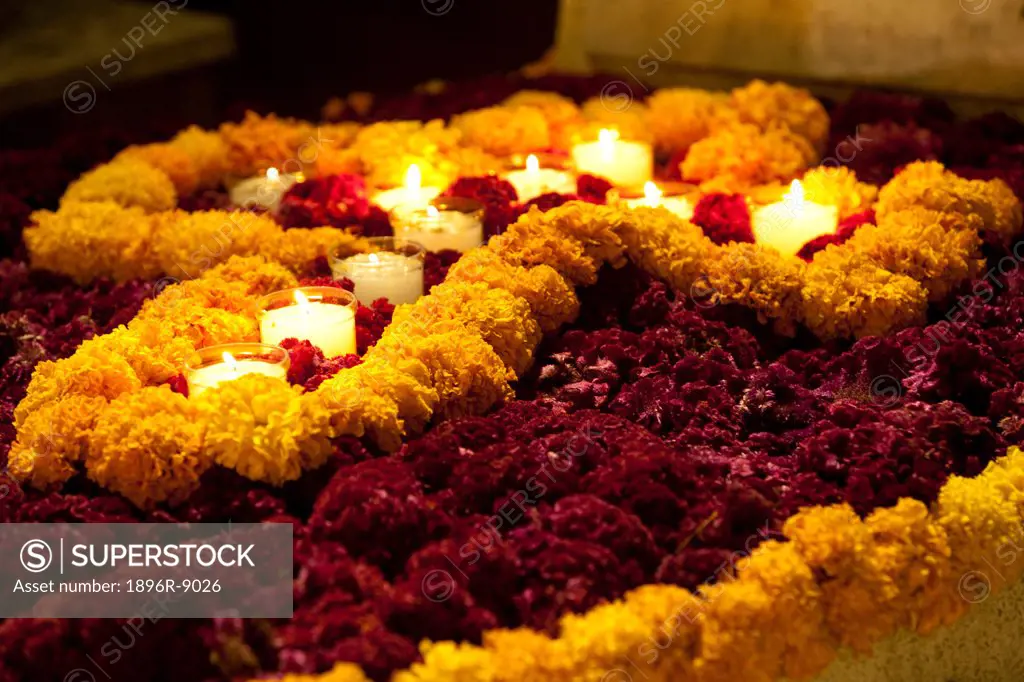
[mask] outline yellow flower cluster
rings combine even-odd
[[[98,277],[110,277],[118,281],[136,278],[153,278],[163,274],[181,278],[192,277],[235,255],[262,255],[299,271],[320,255],[326,255],[332,248],[346,246],[356,253],[364,242],[345,231],[328,227],[297,231],[286,231],[270,218],[245,211],[210,211],[190,213],[178,210],[147,214],[139,207],[123,207],[111,201],[65,202],[57,212],[39,211],[32,215],[33,224],[26,228],[24,236],[33,267],[69,275],[81,284]]]
[[[86,173],[69,185],[61,201],[62,205],[81,202],[113,202],[124,207],[137,207],[149,213],[173,210],[177,204],[177,195],[174,184],[166,173],[136,155],[120,156],[110,163],[104,164]]]
[[[807,171],[801,179],[807,201],[827,205],[833,205],[837,207],[840,219],[871,208],[877,198],[878,190],[876,186],[859,182],[855,174],[845,166],[826,166],[822,165]]]
[[[686,150],[715,131],[733,126],[737,121],[736,113],[731,108],[728,95],[698,89],[676,88],[666,88],[655,91],[646,101],[648,123],[658,148],[666,152]]]
[[[505,100],[502,105],[506,107],[530,107],[538,110],[545,119],[549,133],[551,147],[564,152],[569,152],[575,131],[582,122],[582,114],[580,109],[572,99],[554,92],[527,89],[518,91]],[[520,147],[516,152],[526,151]]]
[[[680,167],[685,180],[699,182],[703,191],[742,191],[752,186],[780,182],[786,182],[799,175],[816,161],[816,154],[810,142],[784,127],[771,128],[764,131],[752,124],[743,124],[721,129],[694,143]]]
[[[831,121],[822,104],[805,89],[796,88],[782,82],[770,83],[755,79],[745,86],[732,90],[730,103],[742,122],[754,124],[764,131],[781,126],[806,139],[818,153],[822,152],[826,144]]]
[[[632,591],[618,601],[562,617],[554,637],[524,628],[486,632],[480,645],[425,641],[421,646],[422,661],[395,675],[394,682],[473,682],[566,681],[636,678],[657,682],[685,679],[719,682],[739,680],[810,680],[826,669],[844,647],[865,654],[880,640],[903,630],[925,635],[966,613],[969,603],[956,592],[957,579],[965,573],[1007,563],[997,556],[1001,549],[1019,541],[1024,509],[1024,452],[1015,447],[974,479],[951,478],[931,509],[910,498],[861,519],[847,504],[803,509],[783,525],[787,542],[769,540],[735,560],[736,578],[701,587],[696,594],[672,585],[647,585]],[[995,590],[1018,579],[1024,567],[1011,565],[992,578]],[[331,681],[330,673],[315,680]]]
[[[464,141],[496,156],[508,156],[518,152],[530,152],[543,151],[551,147],[551,131],[547,120],[539,109],[529,106],[512,106],[504,105],[470,111],[456,116],[451,121],[452,128],[460,132]]]
[[[272,115],[264,117],[249,110],[240,123],[224,123],[218,131],[225,148],[227,165],[231,172],[244,177],[262,174],[271,166],[287,172],[296,172],[307,159],[300,158],[302,149],[311,140],[315,140],[316,130],[310,123],[289,119],[282,119]]]

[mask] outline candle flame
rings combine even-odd
[[[526,164],[526,171],[530,173],[538,173],[540,168],[538,159],[535,154],[531,154],[527,157]]]
[[[266,177],[268,181],[273,182],[278,182],[280,178],[279,171],[274,167],[269,167],[266,172]]]
[[[784,201],[788,204],[799,206],[805,202],[805,192],[802,184],[799,179],[794,179],[790,186],[789,190],[784,197]]]
[[[619,132],[615,129],[600,129],[598,136],[599,143],[605,146],[612,144],[619,139]]]
[[[310,305],[309,299],[299,290],[294,291],[294,298],[297,305],[305,307]]]
[[[408,169],[405,178],[405,186],[408,191],[413,193],[417,193],[421,190],[422,184],[422,174],[417,164],[411,164]]]
[[[647,202],[656,203],[662,198],[663,194],[662,190],[652,181],[647,181],[644,186],[644,195]]]
[[[426,207],[426,211],[429,218],[434,219],[439,218],[439,212],[437,208],[431,204]]]
[[[222,358],[224,362],[231,370],[236,371],[238,370],[237,362],[233,355],[229,352],[225,351],[222,354]]]
[[[368,255],[368,259],[370,263],[376,264],[380,262],[380,258],[378,257],[376,253],[369,253]]]

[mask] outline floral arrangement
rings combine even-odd
[[[255,114],[213,132],[190,128],[164,143],[129,147],[72,182],[62,172],[23,174],[27,159],[6,158],[0,167],[37,183],[0,197],[9,244],[23,231],[24,255],[0,263],[5,423],[0,439],[8,474],[0,509],[4,521],[244,521],[293,523],[296,615],[284,622],[159,622],[159,636],[123,653],[135,676],[217,679],[283,674],[285,680],[608,679],[635,668],[646,679],[812,679],[846,649],[864,654],[897,630],[928,635],[969,610],[956,581],[981,565],[1001,565],[990,588],[1014,584],[1021,572],[999,554],[1020,533],[1024,485],[1020,321],[1022,283],[1014,241],[1021,231],[1019,154],[1024,128],[993,118],[964,123],[914,100],[856,97],[831,113],[802,90],[757,82],[729,93],[665,89],[623,112],[605,110],[575,82],[555,82],[575,99],[534,88],[514,93],[495,86],[495,100],[443,122],[459,88],[419,103],[418,120],[314,125]],[[188,398],[180,366],[197,347],[258,338],[257,300],[268,291],[304,284],[351,286],[326,279],[325,256],[335,247],[354,254],[388,225],[368,193],[397,183],[411,159],[450,194],[485,203],[488,245],[463,254],[428,255],[429,294],[412,305],[360,307],[357,319],[359,354],[330,359],[308,342],[288,341],[289,381],[251,375]],[[692,222],[661,208],[628,208],[613,202],[602,179],[581,177],[576,194],[519,202],[514,187],[486,173],[509,151],[566,151],[576,134],[617,123],[651,136],[666,177],[681,177],[700,187]],[[8,621],[0,625],[0,680],[63,678],[121,627],[112,621]],[[752,198],[798,177],[813,200],[836,207],[840,228],[788,258],[755,240]],[[251,174],[296,157],[310,177],[286,195],[277,216],[194,203],[229,176]],[[845,168],[812,167],[850,123],[870,125],[875,140]],[[389,117],[400,103],[380,103]]]

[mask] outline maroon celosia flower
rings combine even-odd
[[[702,227],[705,234],[713,242],[722,246],[730,241],[754,243],[750,212],[744,195],[736,194],[712,193],[702,196],[695,207],[692,222]]]

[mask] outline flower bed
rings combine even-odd
[[[241,677],[280,673],[325,673],[324,679],[628,679],[802,679],[811,679],[848,651],[864,654],[897,631],[929,636],[969,610],[961,578],[984,569],[989,590],[1015,581],[1020,573],[1002,550],[1019,537],[1024,459],[1020,452],[1022,373],[1018,256],[1021,127],[996,116],[964,123],[913,100],[855,98],[828,114],[802,91],[756,83],[728,94],[667,89],[621,113],[533,91],[451,121],[322,125],[252,116],[214,132],[188,129],[169,142],[129,148],[69,185],[58,206],[34,213],[23,237],[30,262],[3,262],[4,409],[16,426],[2,432],[10,481],[0,509],[4,521],[282,521],[295,525],[295,617],[283,622],[162,621],[120,664],[143,679]],[[356,316],[360,355],[328,359],[307,343],[289,342],[289,382],[249,376],[189,398],[179,371],[196,347],[258,338],[255,303],[261,294],[302,283],[323,284],[328,250],[365,248],[360,236],[388,232],[387,218],[368,198],[374,188],[397,183],[411,158],[450,194],[482,200],[490,243],[465,255],[430,254],[427,265],[431,293],[409,307],[376,303]],[[652,136],[663,170],[701,186],[692,223],[661,209],[607,205],[609,184],[583,176],[575,196],[546,195],[520,205],[511,186],[484,173],[507,151],[566,151],[574,134],[606,124]],[[111,621],[8,621],[0,626],[3,680],[63,678],[123,627]],[[796,175],[816,201],[837,206],[841,227],[789,259],[753,240],[749,198],[774,191]],[[298,157],[314,177],[286,195],[278,217],[226,209],[219,182]],[[852,133],[869,140],[846,168],[811,167]],[[15,234],[40,202],[38,189],[5,199],[5,218]]]

